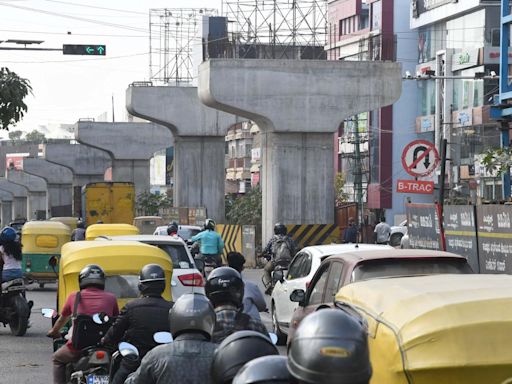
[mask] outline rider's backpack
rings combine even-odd
[[[285,236],[278,236],[273,245],[274,259],[275,262],[278,263],[282,262],[286,263],[290,262],[293,256],[292,253],[292,247],[290,243],[290,239]]]

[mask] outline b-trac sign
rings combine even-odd
[[[434,182],[430,181],[405,180],[404,180],[397,180],[397,192],[402,193],[430,194],[433,194],[434,190]]]

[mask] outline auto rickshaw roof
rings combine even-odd
[[[71,231],[70,227],[62,222],[45,220],[46,221],[29,221],[24,224],[22,228],[22,236],[29,235],[36,235],[40,234],[51,235],[70,235]]]
[[[106,223],[104,224],[93,224],[87,227],[86,232],[86,239],[91,240],[99,236],[106,235],[127,235],[131,234],[135,235],[140,233],[139,229],[135,226],[130,224],[118,223],[116,224]]]
[[[78,241],[76,242],[68,242],[62,247],[59,267],[63,275],[76,274],[80,272],[82,268],[89,264],[96,264],[101,266],[108,276],[109,271],[119,273],[138,272],[144,265],[152,263],[159,264],[165,270],[172,271],[172,263],[167,253],[157,247],[142,243],[131,241]]]

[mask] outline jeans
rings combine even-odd
[[[12,280],[23,277],[22,270],[20,269],[4,269],[2,272],[2,282],[6,282]]]
[[[66,384],[66,366],[68,363],[78,361],[80,356],[80,352],[76,352],[69,349],[68,345],[64,345],[55,352],[54,352],[52,360],[53,360],[53,380],[54,384]]]
[[[131,372],[135,372],[140,365],[141,360],[137,359],[136,361],[123,358],[117,371],[114,375],[113,379],[111,384],[123,384]]]

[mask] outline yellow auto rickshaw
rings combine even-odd
[[[104,270],[106,277],[105,290],[114,293],[118,300],[119,309],[123,307],[128,301],[139,297],[138,285],[139,281],[139,273],[144,265],[152,263],[160,265],[165,271],[167,284],[163,296],[167,301],[172,299],[171,287],[172,269],[172,263],[167,253],[154,246],[132,241],[82,241],[67,243],[62,249],[62,255],[59,261],[59,278],[57,302],[57,311],[60,312],[69,294],[79,290],[78,276],[81,270],[89,264],[97,264]]]
[[[60,222],[69,226],[71,230],[72,231],[77,228],[78,218],[74,217],[53,217],[48,220],[53,221],[55,221]]]
[[[162,217],[158,216],[139,216],[134,218],[133,225],[137,227],[141,234],[145,234],[152,235],[157,227],[165,225],[166,221]]]
[[[366,320],[368,327],[368,339],[373,375],[370,384],[404,384],[459,383],[470,384],[493,383],[500,384],[512,382],[512,305],[512,275],[466,275],[444,274],[425,276],[376,279],[349,284],[341,288],[335,297],[336,305],[358,312]]]
[[[57,280],[57,271],[52,268],[47,261],[53,256],[60,257],[61,247],[66,243],[70,241],[71,229],[66,225],[57,221],[31,221],[25,223],[22,229],[21,235],[23,260],[22,261],[22,268],[26,277],[39,283],[40,287],[43,287],[45,283],[54,282]]]
[[[87,240],[93,240],[100,236],[106,236],[129,235],[139,235],[139,229],[133,225],[127,224],[94,224],[87,227],[85,236]]]

